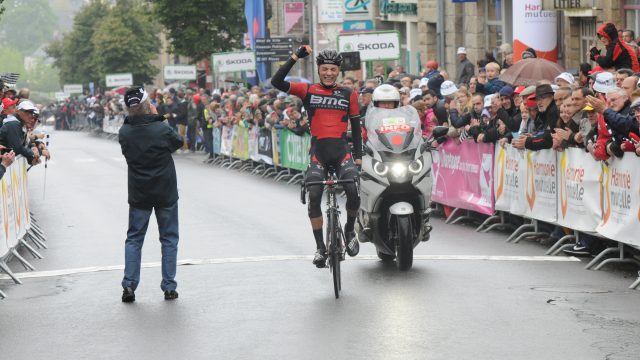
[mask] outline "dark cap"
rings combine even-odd
[[[553,89],[550,84],[543,84],[537,86],[535,92],[535,99],[537,99],[542,96],[547,95],[553,95],[554,93]]]
[[[139,86],[135,86],[128,89],[124,96],[124,102],[127,107],[138,105],[148,99],[148,95],[144,88]]]
[[[514,90],[511,86],[507,85],[503,87],[502,87],[499,92],[499,96],[503,96],[510,97],[513,95],[514,91]]]
[[[365,87],[360,90],[360,94],[373,94],[374,90],[375,89]]]

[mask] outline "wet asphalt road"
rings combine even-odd
[[[596,272],[583,270],[584,263],[568,257],[555,261],[532,261],[547,250],[536,242],[505,244],[506,233],[477,234],[470,226],[446,225],[434,218],[432,240],[415,248],[425,259],[415,260],[413,269],[403,273],[376,260],[373,245],[361,244],[361,256],[343,263],[343,293],[339,301],[334,298],[329,270],[316,270],[311,264],[313,242],[304,206],[299,203],[299,188],[267,179],[202,164],[203,154],[176,154],[180,197],[180,233],[179,259],[192,264],[178,267],[179,301],[165,302],[160,291],[159,245],[153,216],[143,253],[144,268],[135,304],[120,303],[122,270],[111,268],[123,264],[123,247],[127,224],[126,165],[116,142],[82,133],[59,132],[52,134],[51,146],[54,158],[47,171],[46,193],[43,199],[44,169],[40,166],[30,171],[30,197],[32,209],[49,238],[44,260],[32,260],[37,270],[19,286],[0,279],[0,287],[9,297],[0,302],[0,359],[505,359],[640,359],[640,292],[626,289],[633,280],[632,269],[615,267]],[[518,261],[474,260],[469,255],[518,256]],[[11,262],[11,268],[20,272],[18,263]]]

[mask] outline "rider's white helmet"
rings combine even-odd
[[[379,102],[395,102],[395,107],[399,106],[400,98],[400,94],[397,88],[388,84],[384,84],[377,87],[374,91],[372,96],[372,100],[375,107],[377,107]]]

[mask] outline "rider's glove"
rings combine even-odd
[[[297,50],[295,54],[300,59],[305,57],[309,55],[309,53],[307,50],[306,46],[302,45]]]

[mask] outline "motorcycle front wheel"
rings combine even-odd
[[[398,269],[404,271],[411,269],[413,261],[413,242],[411,218],[410,216],[397,216],[396,231],[397,229],[396,261]]]

